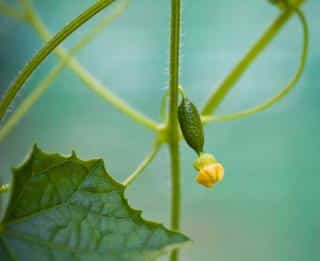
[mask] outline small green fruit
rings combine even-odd
[[[188,98],[184,97],[181,102],[178,108],[178,118],[182,133],[185,139],[189,146],[195,150],[198,155],[203,151],[204,141],[204,137],[203,124],[202,126],[200,115],[196,107]]]

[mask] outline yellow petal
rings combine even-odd
[[[205,175],[199,172],[199,173],[196,178],[196,181],[200,184],[204,186],[209,188],[212,187],[213,183],[211,178],[207,175]]]
[[[214,184],[222,180],[224,176],[224,169],[221,163],[215,163],[214,164],[210,164],[200,169],[196,178],[196,180],[199,184],[204,185],[204,186],[209,188],[213,186],[213,184]]]

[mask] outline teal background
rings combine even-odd
[[[309,58],[305,73],[297,86],[289,96],[269,110],[239,121],[212,124],[206,127],[206,150],[215,154],[225,166],[225,180],[210,191],[194,183],[195,171],[191,167],[196,155],[182,144],[182,230],[194,241],[182,250],[182,260],[251,261],[283,261],[320,260],[319,159],[320,137],[319,103],[320,61],[320,1],[310,0],[303,8],[310,24],[311,41]],[[2,182],[8,181],[11,167],[20,164],[35,142],[45,150],[68,154],[74,148],[83,159],[102,157],[110,173],[120,181],[127,177],[151,147],[153,135],[115,110],[89,90],[70,70],[66,69],[6,139],[0,142],[0,170]],[[168,46],[170,1],[141,0],[132,2],[126,12],[102,33],[77,56],[84,66],[113,91],[150,117],[159,120],[159,104],[168,82]],[[183,0],[183,13],[181,82],[187,93],[197,105],[201,106],[212,91],[226,75],[237,61],[277,15],[278,11],[266,1],[208,0]],[[301,26],[295,16],[241,79],[219,109],[218,113],[228,113],[255,105],[274,94],[289,80],[297,66],[301,45]],[[164,147],[154,162],[127,192],[131,205],[144,211],[145,218],[169,224],[169,202],[170,198],[169,157]],[[43,44],[30,26],[4,17],[0,17],[0,91],[1,95],[25,63]],[[52,32],[56,32],[94,1],[34,0],[34,5]],[[11,107],[11,112],[59,60],[52,54],[28,82]],[[97,22],[106,12],[83,27],[64,43],[64,47],[71,47],[91,25]]]

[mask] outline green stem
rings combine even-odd
[[[290,18],[294,12],[294,8],[290,7],[281,12],[281,13],[258,40],[233,69],[231,72],[224,80],[214,93],[210,97],[206,103],[202,111],[202,115],[206,116],[214,113],[217,108],[234,85],[236,83],[257,57],[266,47],[273,39]],[[305,0],[295,0],[294,7],[298,8]]]
[[[144,126],[154,131],[158,131],[159,129],[157,123],[132,107],[113,93],[100,82],[78,62],[76,59],[72,58],[67,63],[68,67],[73,71],[88,88],[99,96],[112,106],[135,121]],[[32,25],[39,34],[42,40],[46,41],[51,38],[51,34],[33,9],[28,0],[20,0],[26,10],[28,14],[29,20]],[[61,60],[66,60],[70,56],[66,50],[59,46],[54,52],[59,56]],[[123,1],[123,6],[127,6],[128,0]]]
[[[180,0],[171,0],[171,19],[170,42],[170,63],[169,96],[169,107],[168,130],[169,137],[168,138],[169,147],[171,162],[171,229],[178,231],[180,228],[180,189],[180,162],[179,139],[179,129],[177,116],[179,88],[179,70],[180,36],[181,3]],[[175,261],[178,260],[178,249],[171,252],[171,261]]]
[[[307,58],[309,42],[309,31],[307,22],[303,12],[298,9],[294,8],[295,11],[298,16],[303,28],[303,46],[299,65],[297,70],[291,81],[276,95],[270,99],[259,105],[255,107],[239,112],[231,114],[218,116],[206,116],[202,117],[203,123],[214,122],[219,122],[239,119],[245,117],[249,116],[262,111],[270,107],[278,102],[290,92],[297,83],[301,77],[304,70]]]
[[[152,161],[160,149],[162,144],[162,142],[158,140],[156,140],[150,152],[148,153],[144,159],[135,170],[123,183],[124,186],[127,187],[133,183],[140,175],[145,169]]]
[[[18,92],[22,87],[26,81],[34,71],[51,52],[62,42],[76,30],[85,23],[98,13],[115,1],[116,0],[101,0],[98,1],[69,23],[47,43],[45,45],[30,61],[22,70],[17,77],[14,82],[10,85],[8,90],[0,104],[0,120],[2,119],[6,112],[10,104],[15,97]]]
[[[3,193],[8,192],[10,189],[10,184],[2,184],[4,185],[0,185],[0,194]]]
[[[0,14],[2,14],[6,16],[11,17],[18,20],[24,20],[25,18],[24,13],[19,10],[17,10],[9,5],[5,3],[0,3]]]
[[[170,89],[167,89],[167,90],[163,96],[161,101],[160,110],[160,116],[162,121],[165,122],[167,119],[167,100],[169,96]],[[184,90],[182,86],[179,86],[179,91],[183,98],[186,98],[186,95]]]
[[[100,32],[116,18],[120,15],[127,6],[129,0],[123,0],[115,10],[103,19],[83,36],[81,39],[74,47],[70,49],[69,54],[61,59],[61,62],[52,69],[47,75],[34,89],[13,112],[8,119],[0,129],[0,141],[4,139],[18,123],[33,105],[41,96],[44,92],[56,78],[59,74],[65,67],[67,63],[71,65],[70,60],[72,59],[72,55],[74,55],[85,46]]]

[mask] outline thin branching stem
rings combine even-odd
[[[280,30],[286,23],[290,18],[294,12],[293,6],[288,8],[284,9],[281,13],[275,20],[267,29],[258,40],[250,49],[245,55],[236,65],[219,86],[215,92],[211,95],[202,110],[202,115],[207,116],[215,112],[217,108],[235,84],[246,71],[253,62],[258,56],[274,38]],[[298,8],[305,0],[295,0],[294,7]]]
[[[156,139],[152,148],[148,154],[147,154],[143,160],[134,171],[123,183],[124,186],[127,187],[133,183],[143,172],[146,168],[152,161],[159,151],[163,143],[160,140]]]
[[[107,16],[85,34],[74,47],[69,50],[68,56],[63,56],[59,64],[54,67],[46,76],[34,89],[13,112],[0,129],[0,141],[4,139],[18,123],[45,91],[61,72],[65,67],[67,63],[70,64],[70,60],[72,59],[72,55],[74,55],[89,43],[98,34],[107,26],[117,17],[122,13],[127,6],[129,0],[123,0],[112,13]],[[28,3],[28,2],[24,0],[20,0]]]
[[[303,31],[303,44],[302,51],[298,68],[296,72],[290,82],[276,95],[268,100],[257,106],[243,111],[231,114],[223,115],[203,116],[202,119],[203,123],[214,122],[220,122],[240,119],[244,117],[247,117],[256,113],[260,112],[269,108],[286,96],[293,88],[297,83],[301,77],[303,73],[305,66],[307,58],[309,42],[309,31],[307,21],[302,11],[297,8],[293,8],[297,14],[302,25]]]
[[[138,111],[123,100],[117,96],[98,80],[87,70],[74,58],[67,58],[71,55],[62,47],[58,47],[55,51],[59,58],[63,60],[69,60],[67,63],[68,66],[90,90],[97,94],[101,98],[118,110],[140,124],[154,131],[158,131],[159,127],[157,123],[142,113]],[[28,0],[20,0],[28,14],[29,20],[31,24],[35,29],[43,40],[47,41],[51,38],[51,34],[45,25],[40,18],[36,13],[30,4]],[[125,0],[118,6],[118,11],[128,5],[129,0]]]
[[[2,100],[0,104],[0,120],[2,119],[6,112],[9,106],[19,91],[30,76],[44,60],[54,49],[75,31],[94,16],[108,6],[116,0],[100,0],[95,3],[74,19],[69,23],[48,42],[46,43],[44,47],[40,49],[37,53],[26,65],[21,71],[13,82],[9,87],[7,92]]]

